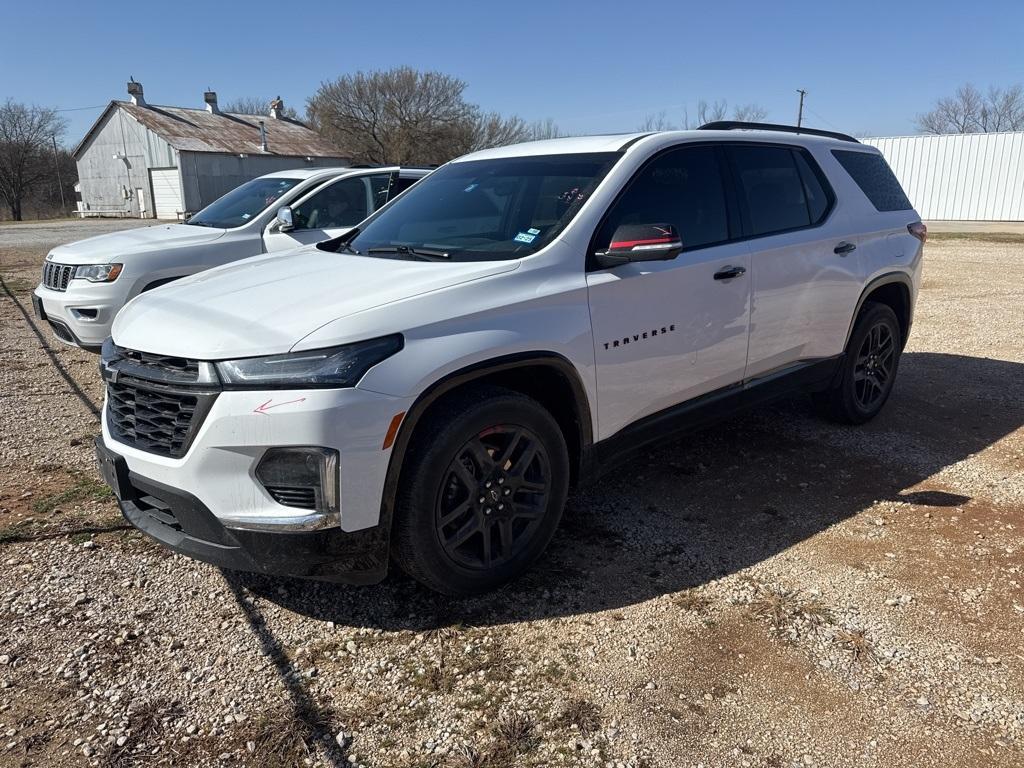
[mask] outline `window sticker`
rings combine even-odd
[[[513,238],[515,242],[521,242],[519,243],[529,244],[533,242],[536,238],[536,234],[532,234],[520,232]]]
[[[535,228],[531,228],[527,230],[528,234],[535,235],[541,234],[540,233],[540,229]]]

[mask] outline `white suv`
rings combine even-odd
[[[558,139],[482,151],[450,162],[344,236],[279,257],[260,257],[208,271],[136,298],[118,316],[100,366],[108,386],[98,461],[129,522],[178,552],[227,567],[335,581],[370,582],[384,578],[390,557],[428,587],[453,595],[485,591],[523,572],[544,550],[556,529],[570,487],[611,466],[626,451],[780,393],[807,389],[831,416],[851,424],[876,416],[892,389],[919,285],[925,229],[879,152],[839,134],[718,124],[713,130]]]
[[[190,218],[185,224],[160,225],[97,236],[55,248],[46,256],[41,281],[32,297],[37,317],[49,322],[56,337],[66,343],[97,351],[109,334],[115,315],[126,302],[141,293],[195,272],[266,252],[275,252],[315,243],[344,233],[430,171],[414,168],[318,168],[275,172],[242,184]]]

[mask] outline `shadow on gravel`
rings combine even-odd
[[[99,421],[101,412],[97,405],[81,387],[68,370],[50,345],[36,323],[34,318],[10,289],[7,283],[0,276],[0,288],[18,310],[39,342],[40,347],[49,358],[52,365],[58,374],[64,381],[72,392],[95,418]]]
[[[616,609],[697,586],[763,561],[885,499],[946,508],[969,502],[968,496],[917,486],[942,469],[983,450],[1024,425],[1024,364],[938,353],[905,353],[895,392],[883,414],[863,427],[838,426],[817,419],[804,399],[786,401],[646,452],[571,498],[562,526],[546,556],[523,578],[496,593],[468,600],[453,600],[430,593],[395,570],[384,584],[361,588],[247,575],[237,577],[253,592],[288,609],[316,619],[347,625],[419,630],[452,624],[487,625]]]
[[[337,768],[348,764],[344,749],[334,741],[331,712],[317,705],[310,696],[303,683],[299,674],[292,666],[281,644],[267,627],[264,619],[258,608],[247,599],[240,583],[233,573],[225,573],[225,580],[250,628],[260,644],[261,652],[273,665],[289,694],[292,713],[292,723],[280,723],[280,728],[290,730],[307,744],[317,741],[323,745],[328,764]]]

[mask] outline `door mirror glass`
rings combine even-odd
[[[597,252],[595,256],[600,266],[605,268],[633,262],[670,260],[676,257],[682,250],[683,245],[679,233],[672,224],[622,224],[615,230],[607,250]]]
[[[291,231],[295,228],[292,210],[290,206],[282,206],[277,211],[276,216],[279,232],[286,232]]]

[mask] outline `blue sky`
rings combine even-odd
[[[807,124],[860,134],[883,135],[912,133],[914,116],[965,81],[1003,86],[1024,80],[1024,56],[1019,35],[1024,26],[1024,2],[855,2],[686,2],[682,0],[458,2],[368,2],[165,2],[161,3],[6,2],[0,32],[0,96],[69,110],[123,99],[129,74],[143,83],[150,103],[202,107],[202,91],[212,86],[223,103],[239,95],[280,96],[299,110],[321,82],[351,72],[405,64],[455,75],[468,82],[467,97],[485,108],[534,120],[552,118],[564,129],[578,134],[636,130],[647,115],[663,111],[675,121],[700,98],[764,105],[775,122],[795,122],[798,88],[807,89]],[[99,113],[98,108],[63,112],[69,123],[65,144],[76,144]]]

